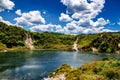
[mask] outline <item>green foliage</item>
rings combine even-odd
[[[25,44],[25,40],[28,34],[29,35],[30,35],[34,42],[34,44],[35,48],[40,49],[56,49],[67,50],[71,50],[75,39],[75,36],[62,34],[58,33],[52,33],[52,32],[50,33],[46,32],[42,33],[34,32],[27,31],[20,27],[8,25],[4,23],[0,22],[0,41],[1,43],[6,45],[7,48],[14,48],[10,50],[14,50],[17,49],[17,51],[20,47],[20,49],[24,49],[25,47],[24,42]]]
[[[58,49],[67,50],[71,50],[72,48],[73,42],[74,44],[75,36],[62,34],[56,33],[50,33],[46,32],[42,33],[33,32],[35,33],[31,33],[32,37],[33,40],[34,38],[34,46],[35,44],[36,48],[49,49]]]
[[[63,65],[55,70],[55,73],[51,73],[50,76],[52,76],[59,75],[63,73],[70,72],[72,68],[68,65],[67,64],[63,64]]]
[[[97,61],[85,64],[79,68],[70,68],[70,66],[66,65],[68,66],[61,65],[63,66],[55,70],[56,71],[52,73],[55,73],[54,76],[59,75],[65,72],[64,71],[66,72],[66,80],[119,80],[120,78],[120,68],[119,70],[120,66],[120,61],[116,60],[109,60],[105,61]]]
[[[87,51],[92,50],[90,48],[92,41],[98,37],[98,35],[96,34],[80,34],[82,35],[78,35],[78,46],[79,50],[82,50]]]
[[[98,49],[99,52],[114,53],[116,53],[116,51],[120,51],[120,47],[119,49],[118,45],[120,42],[120,33],[107,33],[103,32],[105,33],[95,34],[89,34],[85,35],[87,34],[78,35],[79,41],[78,39],[78,44],[79,50],[88,51],[92,50],[93,47],[97,49]]]
[[[0,42],[4,44],[9,48],[12,48],[14,46],[24,46],[24,40],[23,40],[25,36],[26,31],[23,29],[24,28],[14,26],[8,25],[4,23],[0,22]]]
[[[5,44],[4,44],[0,42],[0,51],[5,50],[7,49]]]
[[[120,44],[120,34],[119,32],[115,33],[107,33],[91,34],[81,34],[76,36],[63,34],[50,32],[45,32],[41,33],[35,32],[31,32],[23,29],[23,28],[10,25],[8,25],[4,23],[0,22],[0,43],[4,44],[8,48],[18,47],[20,46],[25,48],[25,47],[24,43],[27,35],[31,36],[32,40],[33,38],[35,48],[40,49],[51,49],[68,50],[72,50],[73,44],[77,37],[78,39],[78,49],[82,51],[92,51],[93,47],[94,48],[98,49],[99,52],[116,53],[120,53],[120,47],[117,45]],[[1,49],[3,49],[2,46]]]
[[[100,36],[92,42],[91,45],[94,47],[99,48],[97,49],[101,52],[114,53],[118,50],[119,50],[118,45],[120,42],[120,38],[119,40],[120,37],[116,36],[112,34],[104,33],[98,35]]]

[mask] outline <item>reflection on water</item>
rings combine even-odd
[[[14,52],[7,52],[5,53],[0,53],[0,72],[2,72],[6,70],[7,69],[13,69],[17,67],[22,66],[25,61],[25,56],[24,52],[22,52],[19,54],[16,52],[12,53]]]
[[[4,52],[6,53],[2,52],[0,54],[0,80],[4,79],[7,80],[42,80],[43,77],[47,77],[50,72],[51,72],[58,67],[63,64],[68,64],[74,67],[78,67],[85,63],[93,61],[100,60],[104,58],[111,57],[110,55],[105,55],[104,53],[104,56],[100,55],[95,55],[86,53],[76,52],[60,51],[26,51],[22,52],[18,51],[19,52]],[[120,57],[118,56],[117,56],[118,59]],[[115,56],[114,54],[114,57],[117,57]]]

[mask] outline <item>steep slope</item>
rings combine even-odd
[[[33,41],[30,35],[26,34],[25,45],[28,49],[33,50],[34,48]]]
[[[72,50],[74,51],[78,51],[77,42],[78,42],[78,38],[77,38],[74,43],[73,46]]]

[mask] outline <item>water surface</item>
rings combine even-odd
[[[0,55],[0,80],[41,80],[45,77],[48,77],[49,73],[53,71],[55,69],[63,64],[68,64],[73,67],[78,67],[88,62],[99,60],[106,58],[111,55],[104,55],[104,56],[87,53],[76,52],[62,51],[48,51],[42,50],[44,51],[37,50],[35,51],[23,51],[7,52],[1,52]],[[118,58],[120,57],[118,56],[117,56]]]

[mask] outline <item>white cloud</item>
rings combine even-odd
[[[0,22],[6,23],[7,25],[11,25],[19,27],[20,27],[24,28],[22,26],[14,24],[10,22],[3,19],[1,15],[0,18]]]
[[[72,21],[71,21],[64,26],[64,29],[65,33],[69,34],[73,34],[88,33],[93,33],[106,32],[110,31],[110,32],[113,30],[106,29],[105,26],[106,25],[111,22],[108,20],[103,19],[105,18],[99,18],[95,21],[93,21],[94,17],[95,19],[97,15],[101,12],[102,12],[103,7],[104,9],[105,0],[88,0],[90,1],[86,0],[61,0],[61,1],[63,4],[64,5],[67,7],[66,12],[68,15],[68,16],[72,18]]]
[[[94,18],[100,13],[104,6],[105,0],[92,0],[90,3],[86,0],[61,0],[62,3],[66,6],[67,6],[67,10],[65,11],[68,13],[72,13],[72,15],[73,13],[72,18],[74,18],[77,19],[75,18],[80,19],[81,18],[90,19]]]
[[[21,10],[20,9],[15,12],[15,13],[20,16],[22,15]]]
[[[19,11],[18,11],[16,12],[20,17],[15,18],[14,20],[15,20],[17,25],[26,26],[31,26],[29,27],[41,24],[45,24],[45,19],[42,17],[40,12],[38,11],[31,11],[27,13],[22,13]],[[21,13],[21,16],[19,13],[18,13],[19,12]]]
[[[93,19],[94,18],[101,12],[102,12],[103,6],[104,8],[105,0],[92,0],[88,2],[88,0],[62,0],[60,1],[64,4],[62,5],[65,5],[67,8],[66,12],[71,14],[73,19],[89,20]]]
[[[54,25],[50,24],[44,25],[45,24],[41,25],[37,25],[30,28],[31,31],[35,31],[42,32],[47,31],[51,32],[54,31]]]
[[[62,3],[66,6],[67,6],[67,11],[68,13],[72,13],[82,11],[87,9],[87,0],[61,0]]]
[[[75,21],[75,20],[69,23],[68,22],[64,28],[65,32],[65,33],[70,34],[75,34],[86,33],[84,34],[91,33],[97,33],[105,31],[106,32],[107,30],[107,32],[112,30],[105,29],[104,26],[109,23],[109,20],[105,20],[102,18],[98,18],[98,20],[94,22],[93,20],[83,20]]]
[[[61,14],[59,18],[59,20],[63,22],[67,22],[72,21],[72,17],[71,19],[70,16],[66,14],[62,13]]]
[[[0,22],[3,22],[9,25],[14,25],[12,23],[3,19],[1,15],[0,17]]]
[[[104,18],[97,18],[99,19],[95,22],[94,22],[93,26],[96,27],[102,27],[110,22],[108,21],[110,20],[104,20]]]
[[[79,32],[80,31],[81,31],[80,27],[78,27],[78,25],[76,21],[72,21],[71,23],[67,23],[65,27],[64,28],[65,32],[63,33],[70,34],[75,34]]]
[[[72,34],[76,35],[74,34],[86,33],[84,34],[93,33],[108,32],[112,32],[112,30],[106,29],[105,30],[104,25],[108,24],[109,22],[109,20],[105,20],[102,18],[100,18],[95,22],[91,20],[85,21],[85,23],[83,19],[83,23],[81,19],[81,21],[76,21],[74,20],[66,24],[67,25],[63,27],[60,25],[49,24],[37,25],[30,28],[31,31],[44,32],[46,31],[51,32],[56,32],[68,34]],[[84,26],[86,27],[83,27]]]
[[[62,3],[67,7],[66,12],[67,13],[61,13],[59,19],[60,21],[65,22],[66,22],[66,25],[64,26],[52,24],[45,24],[46,22],[44,18],[42,17],[40,12],[36,10],[37,11],[31,11],[23,13],[22,13],[20,9],[15,12],[18,16],[18,17],[14,19],[16,21],[16,25],[25,26],[31,27],[29,29],[32,31],[44,32],[45,31],[52,32],[56,32],[68,34],[75,34],[86,33],[84,34],[91,33],[107,32],[111,31],[110,32],[113,30],[106,29],[104,26],[109,23],[109,20],[105,20],[104,18],[99,18],[95,21],[93,20],[101,11],[102,13],[102,10],[104,6],[105,0],[92,0],[88,2],[87,0],[61,0]],[[1,3],[0,6],[0,11],[4,11],[2,10],[6,9],[10,10],[14,7],[8,8],[1,8]],[[0,17],[0,21],[10,24],[12,24],[8,21],[4,21],[2,17]],[[42,14],[46,14],[46,11],[45,11],[43,12],[42,13]],[[4,1],[6,0],[1,0],[0,3],[3,1]],[[7,0],[5,1],[10,1],[11,0]]]
[[[42,25],[37,25],[30,28],[31,31],[38,32],[46,32],[44,31],[52,32],[56,32],[63,33],[64,32],[63,28],[59,25],[47,24],[46,25],[44,24]]]
[[[10,0],[0,0],[0,12],[4,11],[5,9],[12,10],[15,5],[14,2],[13,2]]]
[[[65,32],[64,28],[60,25],[56,25],[56,31],[55,32],[61,33],[65,33]]]

